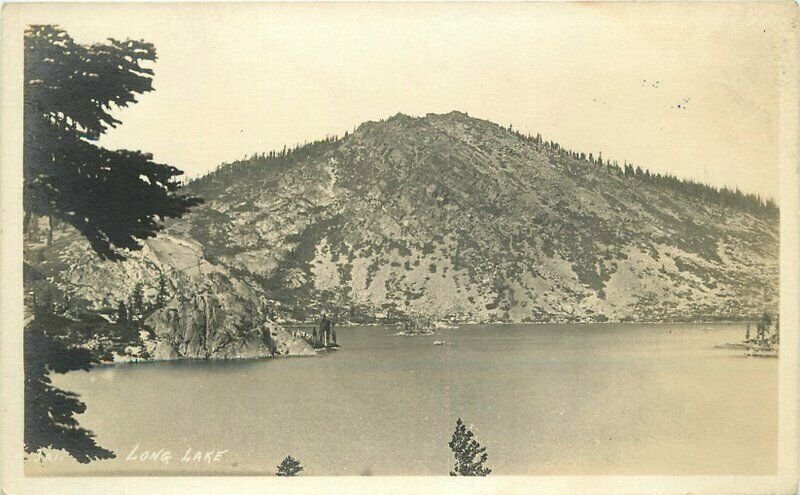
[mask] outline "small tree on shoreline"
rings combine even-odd
[[[450,476],[486,476],[491,473],[491,469],[483,465],[488,459],[485,447],[481,447],[479,443],[474,439],[474,435],[464,424],[460,418],[457,418],[456,427],[449,445],[455,456],[455,463],[454,470],[450,472]]]
[[[765,310],[764,311],[760,320],[757,324],[757,338],[761,341],[766,340],[766,335],[772,325],[772,318],[770,314]]]
[[[298,460],[294,459],[292,456],[288,455],[277,467],[276,476],[297,476],[298,473],[303,470],[303,468]]]

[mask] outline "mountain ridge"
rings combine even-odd
[[[668,179],[586,158],[555,145],[458,112],[414,117],[398,114],[385,120],[364,122],[351,134],[233,164],[187,185],[188,190],[206,197],[206,205],[170,227],[200,241],[213,259],[254,281],[297,318],[325,307],[338,313],[416,314],[470,321],[587,321],[713,317],[741,318],[775,302],[777,295],[777,207],[746,196],[685,182],[704,196],[697,200],[650,182]],[[684,305],[696,291],[709,300],[696,307]],[[640,282],[647,275],[650,281],[666,278],[655,285]],[[636,287],[644,291],[644,297],[631,297]],[[634,271],[634,279],[620,274],[625,270]],[[667,308],[654,311],[654,301]],[[723,290],[714,292],[717,278]],[[669,290],[683,285],[683,293]]]

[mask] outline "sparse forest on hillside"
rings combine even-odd
[[[725,208],[732,208],[768,218],[777,218],[780,209],[772,198],[764,198],[756,194],[742,192],[739,188],[718,187],[687,179],[682,179],[667,173],[652,172],[648,169],[625,162],[621,165],[616,161],[604,160],[600,152],[596,157],[591,153],[572,151],[551,140],[544,140],[540,133],[535,135],[521,133],[509,125],[508,130],[520,139],[534,144],[540,149],[546,152],[551,159],[560,162],[573,170],[582,167],[594,166],[593,169],[647,183],[666,191],[678,193],[705,203],[712,203]],[[233,183],[249,177],[257,177],[263,169],[289,170],[292,165],[320,154],[348,136],[347,131],[342,138],[335,135],[317,141],[266,153],[257,153],[244,159],[222,164],[206,174],[193,180],[189,183],[192,190],[212,196]]]

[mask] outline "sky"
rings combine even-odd
[[[636,164],[652,170],[777,198],[781,56],[793,11],[790,3],[683,4],[629,3],[595,3],[257,4],[98,4],[34,6],[25,13],[27,23],[57,23],[81,43],[101,42],[108,37],[142,39],[156,44],[154,92],[140,96],[139,103],[115,113],[123,124],[102,137],[102,146],[150,151],[157,161],[174,165],[194,177],[230,160],[351,130],[364,121],[386,118],[399,112],[416,116],[457,110],[553,140],[570,149]]]

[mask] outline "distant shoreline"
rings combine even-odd
[[[269,355],[240,357],[186,357],[145,359],[139,358],[127,359],[110,362],[99,362],[92,365],[91,369],[112,367],[122,365],[163,362],[194,361],[198,362],[209,361],[221,362],[252,361],[293,358],[317,357],[320,353],[306,354]],[[487,325],[498,326],[525,325],[713,325],[722,325],[755,323],[755,320],[733,320],[729,321],[715,320],[714,321],[670,322],[657,321],[647,322],[626,322],[618,321],[596,322],[513,322],[479,323],[452,323],[452,325],[463,326],[483,326]],[[336,324],[340,328],[354,328],[373,327],[378,328],[395,327],[397,323],[349,324]],[[314,325],[310,323],[292,323],[290,324],[280,324],[283,328],[302,327],[309,327]],[[417,336],[432,336],[447,330],[458,330],[458,327],[436,329],[430,334],[421,334]]]
[[[758,320],[712,320],[690,321],[616,321],[594,322],[453,322],[448,324],[460,326],[497,325],[501,325],[505,326],[512,325],[608,325],[612,324],[635,325],[669,325],[734,324],[740,323],[745,324],[749,323],[753,324]],[[341,323],[336,326],[342,328],[367,327],[384,327],[395,326],[399,323],[367,323],[363,324],[345,323]],[[281,325],[286,328],[297,325],[298,326],[303,324],[291,324],[287,325]],[[307,324],[309,327],[313,324]]]

